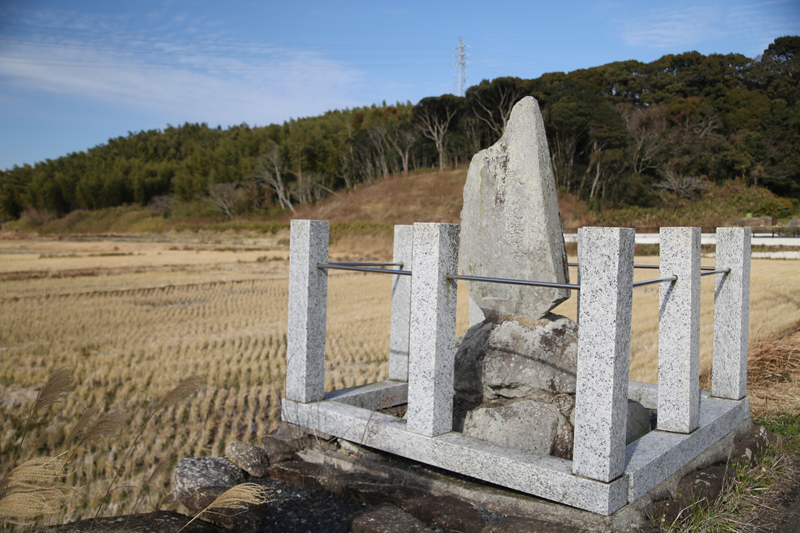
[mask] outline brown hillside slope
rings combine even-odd
[[[376,181],[373,185],[360,184],[349,191],[330,196],[321,202],[316,204],[297,206],[295,215],[290,212],[284,214],[277,220],[286,221],[292,218],[329,220],[333,222],[354,221],[371,221],[392,224],[411,224],[415,222],[435,222],[458,223],[463,202],[462,193],[467,174],[466,169],[444,171],[404,176],[400,175],[392,176]]]
[[[332,222],[361,221],[381,222],[392,225],[425,222],[459,223],[463,200],[463,188],[466,180],[467,168],[416,174],[407,176],[395,175],[376,181],[373,185],[360,184],[349,191],[335,194],[316,204],[297,206],[295,215],[288,211],[279,217],[277,221],[287,221],[293,218],[327,220]],[[569,214],[573,215],[573,227],[577,227],[580,215],[585,213],[585,205],[570,196],[564,197],[559,194],[561,212],[566,230]]]

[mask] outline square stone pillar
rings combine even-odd
[[[573,467],[574,474],[605,482],[609,482],[623,474],[625,466],[625,450],[630,352],[634,243],[634,230],[629,228],[580,228],[579,233],[579,265],[581,293],[575,416]]]
[[[731,268],[730,274],[716,274],[714,328],[714,348],[712,372],[712,396],[727,399],[738,400],[746,397],[749,311],[751,242],[751,228],[717,228],[716,270]]]
[[[410,318],[411,288],[412,280],[410,276],[394,275],[393,279],[390,335],[389,380],[408,381],[409,334]],[[413,225],[395,225],[394,230],[393,263],[403,263],[402,270],[411,270],[412,266],[413,234]]]
[[[306,403],[322,400],[324,396],[324,383],[327,295],[327,270],[317,268],[318,263],[328,262],[329,232],[329,221],[291,220],[287,349],[286,399]]]
[[[414,223],[413,249],[408,399],[408,431],[427,436],[434,436],[450,432],[452,425],[457,285],[455,280],[446,279],[445,275],[457,273],[459,234],[459,225],[450,224]]]
[[[659,288],[658,394],[658,430],[689,434],[699,426],[699,344],[700,322],[700,273],[701,237],[700,228],[682,227],[662,228],[660,232],[660,264],[659,277],[678,276],[677,281],[660,283]]]

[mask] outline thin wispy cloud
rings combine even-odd
[[[800,17],[787,16],[788,12],[798,11],[796,2],[790,1],[734,3],[733,2],[677,3],[665,8],[655,8],[645,11],[635,18],[619,21],[620,34],[625,44],[632,47],[642,47],[654,49],[670,49],[681,48],[687,50],[725,38],[736,37],[738,42],[747,41],[753,55],[759,53],[776,37],[800,31]]]
[[[679,45],[688,45],[705,40],[713,36],[718,31],[715,27],[716,8],[706,5],[695,5],[687,7],[672,9],[655,9],[644,15],[633,20],[627,21],[623,28],[622,36],[625,43],[630,46],[640,46],[656,48],[672,48]]]
[[[79,18],[66,14],[46,13],[32,23],[6,27],[0,37],[0,75],[6,84],[19,89],[43,91],[125,106],[177,120],[199,120],[226,125],[242,122],[264,124],[283,120],[288,114],[295,117],[319,113],[342,104],[357,105],[348,96],[351,87],[362,79],[362,74],[357,68],[332,60],[317,52],[256,43],[238,43],[216,31],[204,30],[198,38],[169,37],[169,23],[184,25],[186,21],[166,21],[159,36],[130,33],[116,25],[115,21]]]

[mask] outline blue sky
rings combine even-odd
[[[419,2],[263,1],[259,2],[156,0],[124,2],[0,0],[0,169],[56,157],[95,146],[128,132],[198,121],[225,127],[236,124],[263,125],[316,114],[332,109],[419,99],[453,91],[455,47],[461,35],[468,47],[468,84],[501,76],[537,77],[546,72],[575,70],[630,58],[648,62],[667,54],[696,50],[704,54],[737,52],[754,58],[778,36],[800,34],[800,0],[753,1],[743,0],[709,0],[654,2],[604,0],[572,2]]]

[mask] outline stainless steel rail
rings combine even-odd
[[[656,279],[637,282],[633,283],[634,288],[648,285],[666,282],[673,282],[678,280],[678,276],[674,275],[668,277]]]
[[[703,276],[712,275],[723,273],[721,274],[727,274],[731,272],[731,268],[724,268],[726,269],[707,271],[709,272],[703,272],[699,275]]]
[[[360,266],[378,267],[379,266],[397,266],[401,267],[405,264],[402,263],[376,262],[330,262],[326,264],[335,265]]]
[[[575,290],[580,290],[580,286],[572,284],[522,280],[486,277],[461,275],[446,275],[447,279],[496,283],[529,286],[533,286],[555,288],[561,288]]]
[[[328,263],[317,263],[317,268],[324,269],[332,269],[354,271],[382,273],[396,275],[412,276],[412,272],[404,270],[396,270],[385,268],[375,268],[356,266],[351,266],[346,264]]]
[[[661,265],[640,265],[634,264],[634,268],[643,269],[659,269]],[[701,266],[701,270],[714,270],[716,267],[705,266]],[[579,263],[568,263],[568,266],[577,267]]]

